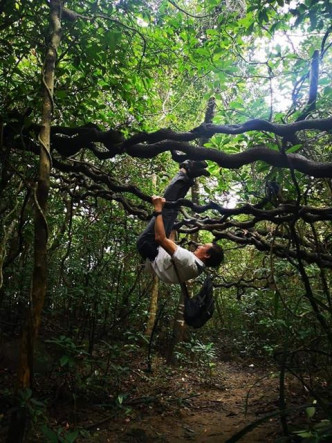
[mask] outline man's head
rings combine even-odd
[[[214,243],[207,243],[205,244],[197,247],[197,248],[194,252],[195,256],[201,260],[202,260],[204,264],[208,267],[218,267],[224,259],[224,255],[223,250],[218,244]]]

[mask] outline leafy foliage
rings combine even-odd
[[[331,161],[331,130],[306,129],[292,132],[289,138],[265,127],[236,133],[229,130],[257,118],[282,127],[301,121],[327,119],[331,113],[331,5],[328,0],[266,1],[182,1],[122,0],[118,1],[66,1],[62,16],[62,37],[55,70],[53,126],[69,151],[63,154],[52,145],[53,166],[47,216],[48,232],[48,294],[44,312],[43,334],[57,356],[55,372],[73,396],[83,394],[87,382],[87,395],[103,398],[102,389],[113,378],[113,397],[121,405],[123,381],[129,370],[119,357],[128,359],[142,346],[151,282],[143,272],[134,243],[150,214],[149,195],[161,192],[178,167],[173,148],[143,159],[119,148],[136,133],[145,135],[166,127],[178,135],[188,133],[203,122],[207,100],[215,96],[214,125],[228,129],[195,141],[205,146],[204,154],[239,155],[263,146],[273,153],[300,155],[322,167]],[[289,167],[281,169],[266,162],[249,160],[243,167],[229,168],[209,159],[210,179],[200,178],[199,208],[211,200],[216,204],[203,214],[186,209],[179,223],[180,239],[183,243],[192,229],[200,233],[198,241],[217,239],[226,251],[225,264],[215,279],[219,315],[199,340],[181,345],[176,352],[181,364],[191,364],[194,358],[211,371],[216,357],[223,355],[273,360],[279,369],[295,373],[312,396],[324,405],[329,393],[331,353],[331,177],[312,178]],[[6,338],[17,334],[26,317],[33,266],[35,184],[38,179],[38,134],[42,98],[40,73],[49,41],[49,2],[28,0],[0,1],[1,102],[0,273],[1,329]],[[161,298],[169,300],[157,329],[156,351],[164,354],[171,340],[170,325],[175,314],[176,288],[160,287]],[[81,126],[100,130],[96,141],[83,138],[75,152],[69,152]],[[64,437],[64,429],[43,428],[49,439],[75,440],[76,430]],[[313,59],[318,50],[319,71],[315,100],[308,102],[313,83]],[[115,130],[115,154],[107,157],[114,147],[103,143],[102,134]],[[268,182],[276,182],[280,189],[266,201]],[[320,431],[313,422],[306,435],[316,436]],[[75,131],[67,135],[62,128]]]

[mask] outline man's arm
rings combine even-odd
[[[160,215],[156,215],[155,226],[155,238],[156,242],[172,256],[175,252],[178,247],[175,242],[166,237],[162,215],[163,214],[158,214]],[[152,196],[152,203],[154,207],[155,212],[161,212],[164,206],[166,200],[162,197],[156,196]]]

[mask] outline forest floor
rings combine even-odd
[[[115,416],[107,416],[93,415],[91,408],[89,419],[83,426],[89,430],[90,442],[134,443],[167,442],[171,443],[191,441],[196,442],[224,443],[246,426],[273,412],[278,410],[278,376],[271,370],[256,367],[254,363],[242,364],[218,362],[211,374],[193,369],[171,369],[161,365],[150,374],[138,369],[128,381],[128,389],[132,383],[137,387],[135,395],[123,400],[122,413]],[[282,441],[280,420],[277,416],[267,420],[242,437],[239,441],[256,443]],[[305,401],[299,391],[299,387],[294,380],[286,383],[288,406],[297,406]]]
[[[118,362],[118,376],[114,372],[103,385],[91,384],[87,378],[82,382],[80,391],[75,393],[70,378],[58,375],[52,382],[49,377],[41,379],[37,387],[38,398],[44,397],[47,391],[47,419],[48,427],[63,437],[63,442],[120,443],[149,443],[160,442],[173,443],[190,441],[202,443],[226,443],[233,436],[247,426],[278,410],[278,388],[279,384],[278,371],[256,360],[219,361],[209,370],[209,366],[187,361],[182,367],[167,366],[161,358],[154,357],[151,373],[146,371],[146,360],[141,353],[134,353],[124,369],[124,362]],[[265,420],[237,441],[259,443],[282,442],[280,417],[274,416]],[[287,401],[287,408],[296,408],[309,401],[303,390],[296,380],[287,376],[285,384],[285,394]],[[306,427],[304,410],[295,416],[287,416],[287,424],[297,430]],[[0,442],[6,434],[9,407],[4,404],[4,410],[0,422],[4,426],[0,435]],[[2,391],[14,382],[13,376],[5,368],[4,373]],[[38,431],[34,438],[27,441],[46,443],[45,436]],[[72,375],[78,376],[77,367]],[[74,440],[69,438],[70,434],[75,436]]]

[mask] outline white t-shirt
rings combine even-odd
[[[205,264],[191,252],[183,248],[178,246],[172,257],[160,246],[156,257],[153,262],[148,259],[147,258],[146,265],[147,270],[154,272],[158,277],[162,281],[169,284],[174,284],[179,283],[178,277],[177,277],[172,260],[175,262],[180,278],[181,282],[189,280],[198,276],[203,270]]]

